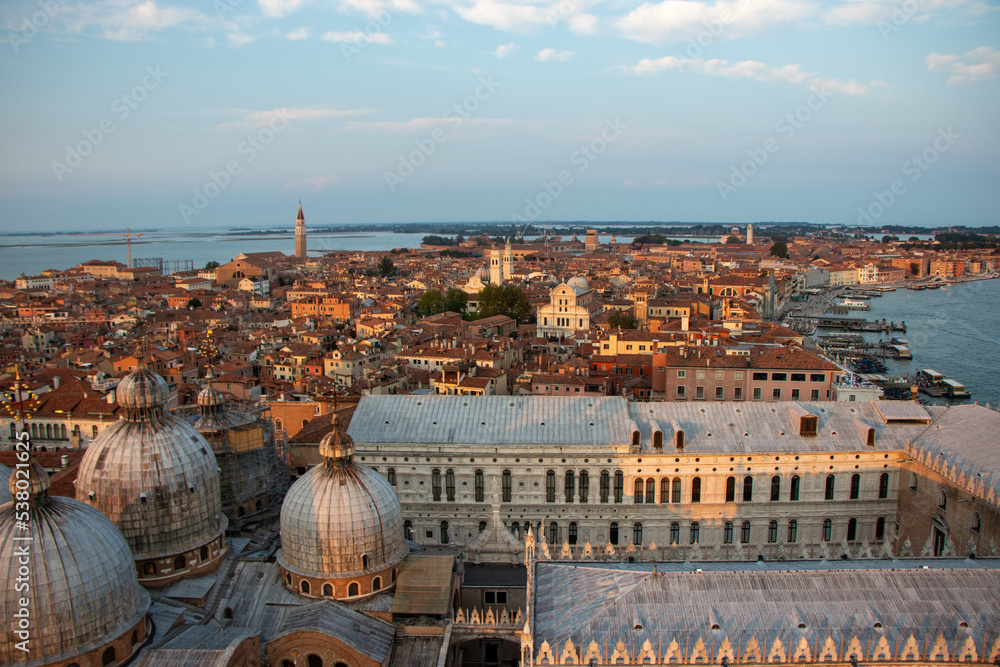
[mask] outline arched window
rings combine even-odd
[[[487,522],[485,521],[480,521],[478,527],[478,532],[482,534],[485,530],[487,526]]]
[[[858,499],[860,494],[860,475],[856,473],[851,476],[850,493],[850,499],[853,500]]]
[[[800,498],[800,477],[797,475],[792,475],[790,482],[790,490],[789,501],[798,501]]]
[[[771,478],[771,486],[770,499],[772,502],[780,500],[780,491],[781,481],[780,476],[776,475]]]
[[[373,592],[377,591],[381,589],[381,577],[374,577],[372,581],[372,588]]]
[[[199,553],[201,561],[206,561],[209,557],[209,548],[206,546],[202,546]]]
[[[576,522],[572,522],[569,524],[568,537],[568,543],[572,545],[576,545],[578,538],[578,527]]]
[[[102,657],[102,665],[110,665],[116,661],[116,653],[114,647],[109,647],[103,652]]]
[[[447,521],[440,521],[440,544],[447,544],[450,542],[449,529],[449,525]]]
[[[282,419],[278,418],[280,419],[275,419],[275,429],[280,432],[283,428],[283,423]]]
[[[300,583],[300,589],[303,594],[309,594],[310,590],[310,585],[308,581],[302,580]]]
[[[750,476],[745,476],[743,486],[743,502],[751,502],[753,497],[753,478]]]
[[[308,424],[309,419],[303,419],[301,424],[302,428],[305,428]]]
[[[546,474],[546,502],[554,503],[556,499],[556,479],[554,470],[548,470]]]
[[[847,541],[855,541],[857,538],[857,518],[852,518],[848,520],[847,537]]]
[[[826,476],[825,489],[825,500],[834,500],[835,484],[835,475],[830,474]]]
[[[453,469],[447,469],[445,475],[445,484],[447,501],[455,501],[455,474]]]
[[[564,495],[566,503],[573,503],[575,492],[575,474],[573,470],[566,470],[564,477]]]
[[[390,485],[394,486],[397,484],[396,473],[395,468],[387,468],[387,479]]]
[[[655,479],[651,478],[647,478],[645,485],[645,502],[651,504],[655,503]]]
[[[660,502],[665,504],[670,502],[670,482],[669,478],[662,478],[660,485]]]
[[[724,525],[724,544],[731,544],[733,541],[733,521],[727,521]]]
[[[655,431],[653,435],[653,444],[654,448],[658,449],[662,449],[663,443],[663,435],[661,431]]]
[[[245,515],[245,508],[242,506],[238,506],[237,509],[237,517],[241,517]]]
[[[67,433],[65,425],[61,425],[59,426],[60,432],[60,437],[63,441],[67,439]]]
[[[613,545],[618,545],[619,541],[619,525],[617,522],[613,522],[610,524],[609,537],[609,542]]]
[[[362,568],[363,570],[367,570],[369,565],[369,558],[367,554],[362,554],[361,557],[362,564]]]
[[[672,522],[670,525],[670,540],[669,542],[671,545],[675,544],[679,544],[679,527],[680,527],[678,522]]]
[[[98,434],[98,426],[94,425],[93,427],[92,425],[92,438],[96,438]]]
[[[876,522],[876,526],[875,539],[880,540],[884,539],[885,533],[885,517],[878,517]]]
[[[184,556],[177,556],[174,560],[174,570],[181,570],[186,568],[186,561]]]
[[[143,571],[144,575],[155,576],[157,572],[156,564],[152,562],[146,562],[143,566]]]
[[[644,482],[642,478],[637,478],[634,482],[634,503],[640,504],[644,502]]]
[[[672,488],[671,499],[672,503],[681,503],[681,481],[679,477],[675,477],[672,481]]]
[[[440,469],[433,469],[431,482],[432,490],[432,497],[434,501],[441,501],[441,473]]]
[[[823,522],[822,535],[822,539],[824,542],[828,542],[832,541],[832,519],[825,519]]]
[[[623,471],[619,470],[615,472],[614,493],[614,499],[617,504],[623,502],[624,486],[624,476]]]
[[[608,470],[602,470],[600,474],[600,479],[599,483],[600,489],[600,503],[608,503],[610,496],[610,476]]]
[[[690,534],[689,543],[694,544],[698,543],[700,539],[700,524],[697,522],[693,522],[690,527]]]
[[[404,539],[410,540],[414,539],[413,538],[412,520],[405,520],[403,526]]]
[[[504,470],[502,474],[502,502],[512,502],[512,485],[511,470]]]
[[[971,530],[976,533],[980,533],[981,529],[981,517],[979,512],[974,512],[971,525]]]
[[[637,522],[633,524],[633,544],[636,546],[641,546],[643,538],[642,533],[643,527],[641,522]]]
[[[474,482],[475,498],[475,502],[484,502],[485,498],[484,473],[482,469],[477,469],[475,472]]]
[[[734,476],[728,476],[726,483],[726,498],[725,502],[730,503],[735,501],[735,487],[736,481]]]
[[[579,503],[587,503],[589,500],[589,475],[588,471],[584,470],[579,473]]]
[[[555,545],[559,543],[559,528],[557,522],[550,522],[549,527],[549,543]]]
[[[632,431],[632,446],[637,448],[640,444],[640,431]]]
[[[743,521],[741,525],[741,532],[740,541],[742,544],[746,544],[750,542],[751,528],[750,521]]]
[[[880,499],[884,499],[888,498],[889,482],[889,473],[883,473],[880,475],[878,497]]]
[[[334,593],[333,586],[329,583],[325,583],[322,588],[322,592],[324,597],[333,597]]]
[[[511,524],[509,529],[512,535],[519,539],[520,537],[520,526],[519,522],[515,521]]]
[[[939,493],[938,506],[940,509],[945,510],[947,509],[947,496],[945,491],[942,489]]]
[[[777,542],[778,525],[776,520],[770,520],[768,527],[768,542],[773,543]]]
[[[795,543],[797,540],[797,521],[793,519],[788,522],[788,528],[787,541],[790,543]]]
[[[691,503],[700,503],[701,497],[701,477],[695,477],[692,479],[691,490]]]
[[[348,597],[353,597],[359,595],[359,584],[356,582],[352,582],[348,588]]]
[[[314,654],[309,654],[307,658],[307,667],[323,667],[323,663],[322,659],[318,656]]]

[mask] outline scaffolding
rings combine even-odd
[[[194,271],[194,264],[193,260],[165,260],[161,257],[152,257],[150,258],[136,258],[134,261],[134,268],[154,268],[160,271],[161,275],[167,275],[183,271]]]

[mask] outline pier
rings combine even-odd
[[[831,315],[823,315],[813,319],[818,328],[834,329],[848,331],[881,332],[889,333],[896,332],[906,333],[905,322],[896,323],[876,320],[872,321],[861,318]]]

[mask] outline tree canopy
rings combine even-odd
[[[531,305],[522,289],[514,285],[503,285],[489,284],[479,293],[478,304],[478,317],[489,317],[497,315],[505,315],[517,321],[527,320],[531,314]]]
[[[775,257],[787,259],[789,257],[787,248],[787,244],[784,240],[779,240],[772,245],[770,249],[770,255]]]
[[[419,316],[426,316],[440,313],[445,310],[445,299],[440,290],[432,289],[424,292],[416,304],[416,311]]]
[[[386,278],[396,275],[396,266],[388,256],[384,256],[378,264],[378,272],[381,277]]]
[[[616,311],[610,315],[607,321],[609,326],[613,328],[624,329],[637,329],[639,325],[638,319],[632,315],[621,311]]]
[[[741,244],[742,242],[738,237],[734,235],[730,235],[726,240],[725,244]]]
[[[459,288],[451,287],[444,296],[444,310],[463,314],[466,312],[468,301],[468,294]]]

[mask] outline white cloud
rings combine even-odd
[[[586,13],[579,13],[571,15],[568,20],[571,32],[581,35],[591,35],[597,33],[598,24],[598,20],[596,16]]]
[[[490,26],[499,30],[522,33],[535,31],[550,24],[550,14],[539,7],[533,5],[504,2],[500,0],[473,0],[473,4],[469,6],[455,6],[454,11],[462,18],[473,23]]]
[[[389,44],[393,43],[389,35],[385,33],[369,33],[358,30],[345,32],[327,32],[320,38],[324,41],[332,43],[340,43],[361,44],[365,43],[376,44]]]
[[[511,52],[516,48],[516,44],[512,43],[505,44],[501,44],[495,49],[494,54],[498,57],[503,58]]]
[[[294,41],[299,41],[308,39],[310,35],[310,28],[298,28],[300,29],[293,30],[289,32],[285,35],[286,39]]]
[[[304,4],[304,0],[258,0],[258,5],[262,14],[267,17],[274,18],[280,18],[301,8]]]
[[[229,44],[233,47],[240,47],[253,42],[257,40],[259,37],[250,35],[238,33],[230,33],[226,35]]]
[[[377,110],[369,108],[346,110],[324,108],[320,107],[308,107],[304,108],[283,108],[271,110],[254,110],[236,109],[202,112],[203,114],[239,116],[236,120],[216,125],[215,129],[223,131],[230,130],[250,130],[264,127],[276,120],[289,120],[296,122],[333,119],[350,116],[372,113]]]
[[[321,176],[311,177],[283,186],[283,190],[302,191],[308,190],[317,191],[337,185],[338,178],[331,174]]]
[[[105,0],[94,4],[69,6],[62,10],[66,19],[66,31],[73,33],[82,33],[97,28],[105,38],[126,41],[137,41],[145,38],[151,33],[174,27],[187,27],[199,29],[208,29],[212,24],[212,19],[192,9],[159,5],[155,0]]]
[[[874,25],[886,22],[897,28],[907,22],[919,23],[935,17],[947,18],[952,21],[973,18],[998,11],[997,7],[981,0],[912,0],[908,1],[894,0],[847,0],[832,7],[823,14],[823,19],[830,25]]]
[[[349,121],[344,123],[343,129],[347,131],[368,132],[424,133],[431,129],[438,127],[446,127],[452,133],[458,130],[453,119],[447,119],[440,117],[420,117],[404,121]],[[504,127],[510,126],[516,122],[505,118],[463,118],[460,127],[464,129]],[[518,121],[523,125],[527,126],[531,123],[524,121]]]
[[[339,10],[347,12],[356,12],[372,18],[385,18],[397,13],[414,14],[422,13],[423,9],[421,5],[414,0],[339,0]]]
[[[664,42],[686,42],[691,38],[704,46],[720,39],[732,39],[744,35],[761,33],[777,25],[801,21],[814,13],[818,5],[812,0],[716,0],[710,3],[697,0],[664,0],[657,3],[647,2],[632,10],[615,24],[625,37],[640,42],[658,44]]]
[[[573,58],[574,53],[571,51],[560,51],[550,48],[545,48],[538,52],[535,59],[540,62],[548,62],[552,61],[565,62]]]
[[[986,80],[995,77],[1000,69],[1000,53],[991,47],[983,46],[967,52],[962,56],[950,54],[941,54],[933,53],[927,56],[927,64],[930,71],[949,73],[947,83],[952,84],[972,83]]]

